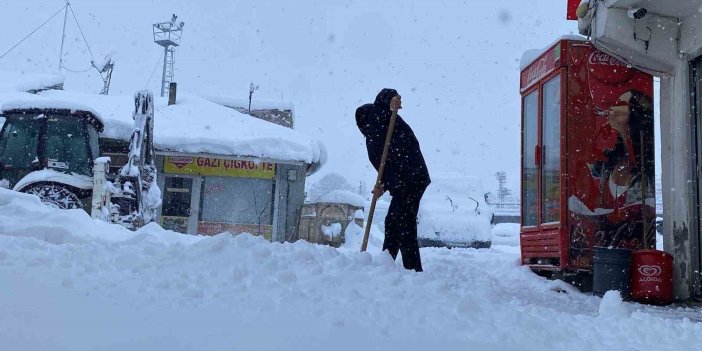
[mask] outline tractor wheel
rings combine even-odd
[[[78,196],[67,187],[65,186],[53,184],[36,184],[22,190],[22,192],[38,196],[43,203],[51,207],[62,209],[82,209],[82,204]]]

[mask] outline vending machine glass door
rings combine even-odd
[[[522,226],[525,227],[537,226],[538,204],[538,165],[540,161],[538,155],[538,103],[539,91],[535,90],[523,98],[523,127],[522,148],[523,152],[522,173],[522,201],[521,205],[522,215]]]
[[[560,184],[561,170],[560,164],[561,152],[560,148],[561,142],[561,97],[561,81],[560,76],[556,76],[543,85],[542,126],[542,149],[541,154],[542,158],[541,191],[542,196],[541,219],[542,224],[551,224],[558,223],[560,218],[560,210],[561,188]]]

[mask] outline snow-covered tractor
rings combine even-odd
[[[98,113],[89,107],[57,101],[45,100],[10,102],[3,105],[0,114],[5,120],[0,133],[0,186],[22,192],[37,195],[45,204],[61,209],[84,209],[94,217],[121,224],[130,229],[137,229],[154,218],[156,208],[160,205],[160,191],[156,184],[156,171],[153,146],[153,97],[151,91],[140,91],[135,94],[134,127],[126,152],[127,163],[112,175],[108,170],[110,157],[101,157],[100,135],[105,126]]]

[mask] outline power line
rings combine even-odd
[[[92,69],[93,69],[93,66],[88,67],[87,69],[81,70],[74,70],[70,69],[64,65],[62,63],[61,67],[67,71],[74,73],[83,73],[87,72]]]
[[[158,65],[161,61],[162,56],[159,53],[158,59],[153,69],[144,86],[144,88],[146,88],[150,82],[153,76]]]
[[[88,43],[86,38],[78,21],[75,14],[73,9],[71,5],[69,4],[67,5],[70,10],[71,14],[74,19],[84,41],[89,52],[90,52],[91,58],[95,59],[94,58],[94,56]]]
[[[16,44],[8,50],[1,55],[0,56],[0,60],[4,57],[28,38],[52,19],[58,14],[65,9],[68,5],[64,5],[62,8],[57,11],[45,21],[35,29]]]

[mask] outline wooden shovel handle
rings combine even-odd
[[[377,177],[375,187],[376,188],[381,185],[383,175],[389,151],[390,144],[394,130],[395,124],[397,117],[397,110],[393,110],[388,127],[386,138]],[[371,203],[366,224],[361,248],[361,252],[366,251],[369,237],[370,230],[377,201],[380,195],[379,195],[374,192]]]

